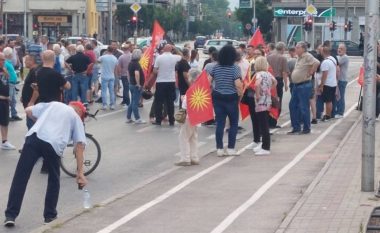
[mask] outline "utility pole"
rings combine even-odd
[[[344,19],[346,25],[348,22],[348,0],[345,0],[345,21]],[[344,40],[347,40],[347,35],[348,31],[346,29],[344,32]]]
[[[24,38],[27,38],[27,0],[24,0],[24,29],[23,27],[24,31]],[[3,0],[0,0],[1,1]]]
[[[113,18],[112,13],[112,0],[109,0],[108,5],[108,28],[107,32],[108,36],[108,40],[109,44],[112,39],[112,28],[113,24],[112,19]]]
[[[308,42],[308,36],[309,32],[306,30],[305,29],[305,34],[304,41],[307,42]],[[305,10],[309,5],[309,0],[307,0],[305,1],[306,5]]]
[[[333,8],[334,0],[330,0],[331,2],[330,18],[330,20],[331,24],[333,21]],[[332,30],[331,33],[331,40],[333,40],[334,34],[334,30]]]
[[[0,33],[3,34],[4,34],[4,28],[3,30],[4,26],[4,22],[3,18],[4,20],[3,11],[3,2],[4,4],[3,0],[0,0],[0,14],[1,26]]]
[[[366,3],[365,37],[364,48],[364,67],[365,71],[364,80],[363,124],[362,129],[362,163],[361,186],[361,190],[365,192],[370,192],[374,191],[374,180],[375,158],[375,122],[376,84],[377,50],[378,21],[379,13],[379,1],[367,0]]]

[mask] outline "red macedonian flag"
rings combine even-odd
[[[189,120],[191,125],[194,126],[200,123],[205,122],[214,118],[213,107],[211,93],[211,86],[205,69],[196,80],[189,88],[186,93],[187,107],[187,111]]]
[[[162,39],[165,33],[163,29],[160,25],[158,21],[154,21],[152,37],[151,45],[150,46],[144,53],[141,58],[139,62],[143,70],[146,82],[148,81],[152,68],[154,53],[156,47]]]

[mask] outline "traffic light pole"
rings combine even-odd
[[[361,185],[361,190],[365,192],[370,192],[374,191],[375,151],[375,114],[376,92],[376,83],[377,51],[377,43],[379,8],[379,1],[367,0],[366,3],[366,12],[364,54],[364,71],[365,69],[364,82],[363,122],[362,131],[362,162]]]
[[[135,13],[136,19],[134,35],[134,44],[137,45],[138,30],[138,21],[139,23],[138,13]]]
[[[345,0],[345,24],[349,23],[348,22],[348,0]],[[347,33],[348,33],[346,29],[344,32],[344,40],[347,40]]]

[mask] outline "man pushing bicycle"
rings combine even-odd
[[[49,223],[57,218],[57,212],[56,208],[60,189],[60,157],[69,142],[73,141],[75,145],[77,168],[77,174],[76,179],[79,188],[82,188],[88,183],[83,173],[83,154],[86,143],[86,139],[83,121],[86,111],[86,109],[82,103],[74,101],[68,105],[58,102],[42,103],[26,108],[26,112],[27,116],[35,120],[35,125],[27,132],[24,146],[16,168],[9,194],[7,208],[5,212],[5,217],[4,226],[12,228],[15,224],[15,219],[19,214],[29,178],[36,162],[41,156],[47,162],[48,168],[48,184],[45,198],[44,219],[44,223]]]

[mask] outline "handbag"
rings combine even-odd
[[[187,114],[186,110],[184,109],[179,109],[179,110],[175,115],[174,117],[176,122],[177,122],[181,124],[185,123],[186,118]]]

